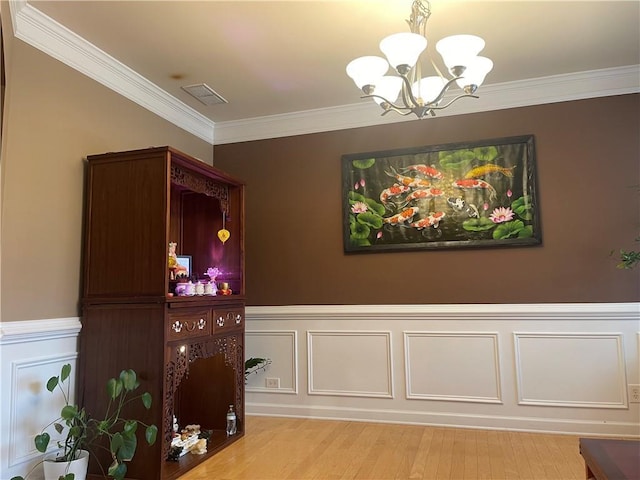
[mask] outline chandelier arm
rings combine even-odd
[[[407,108],[413,108],[421,106],[413,94],[411,87],[411,84],[409,80],[405,75],[400,75],[403,81],[402,96],[403,102]],[[410,101],[411,105],[408,105]]]
[[[463,77],[455,77],[447,82],[442,89],[438,96],[433,100],[427,104],[427,105],[431,107],[432,105],[437,106],[438,104],[443,98],[452,84],[456,81]],[[441,108],[437,108],[440,109],[445,108],[443,107]]]
[[[413,107],[406,106],[402,107],[394,104],[385,98],[379,95],[374,94],[365,95],[360,97],[361,99],[370,98],[377,98],[381,100],[387,107],[383,106],[384,111],[382,115],[386,114],[387,112],[392,110],[397,113],[403,115],[407,115],[413,112]],[[408,110],[407,112],[403,112],[403,110]]]
[[[448,107],[456,101],[461,98],[469,97],[470,98],[479,98],[479,96],[470,94],[462,94],[449,101],[446,105],[440,106],[433,106],[429,107],[431,111],[432,110],[440,110],[444,109]]]
[[[382,116],[386,115],[388,112],[393,111],[398,114],[402,116],[406,116],[411,114],[414,113],[412,109],[408,109],[408,107],[398,107],[392,104],[388,103],[387,103],[382,114],[380,115]],[[402,111],[402,109],[406,109],[409,111]]]

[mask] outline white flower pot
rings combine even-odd
[[[58,480],[60,476],[64,476],[73,472],[75,480],[86,480],[88,466],[89,452],[85,450],[80,450],[77,455],[76,459],[69,462],[55,462],[55,455],[45,458],[43,464],[45,480]]]

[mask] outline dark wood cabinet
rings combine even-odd
[[[170,147],[160,147],[133,151],[87,156],[86,172],[82,296],[82,328],[80,339],[78,390],[79,402],[90,412],[102,412],[107,406],[105,385],[108,378],[118,375],[121,370],[132,368],[138,373],[142,391],[149,391],[153,398],[152,408],[148,411],[134,401],[126,414],[158,427],[158,441],[150,448],[143,439],[144,429],[140,428],[136,456],[128,465],[127,478],[142,480],[174,479],[244,435],[244,184],[204,163]],[[218,267],[222,272],[220,280],[229,283],[232,295],[175,296],[168,266],[168,242],[177,242],[177,255],[189,255],[192,259],[192,275],[203,277],[208,267]],[[167,460],[173,434],[174,414],[181,427],[198,423],[203,430],[213,430],[206,455],[185,454],[177,462]],[[225,430],[228,405],[234,405],[237,417],[237,434],[227,438]],[[216,234],[223,227],[231,233],[230,237],[224,244]],[[92,464],[89,472],[99,475],[100,466]],[[102,458],[102,465],[109,465],[108,458]]]

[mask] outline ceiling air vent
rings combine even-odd
[[[196,84],[194,85],[180,87],[185,91],[192,96],[205,105],[210,105],[225,104],[229,102],[221,96],[212,89],[206,84]]]

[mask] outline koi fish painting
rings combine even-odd
[[[384,252],[404,250],[470,247],[523,246],[538,245],[542,242],[536,180],[534,139],[532,135],[386,151],[342,155],[343,239],[345,253]]]

